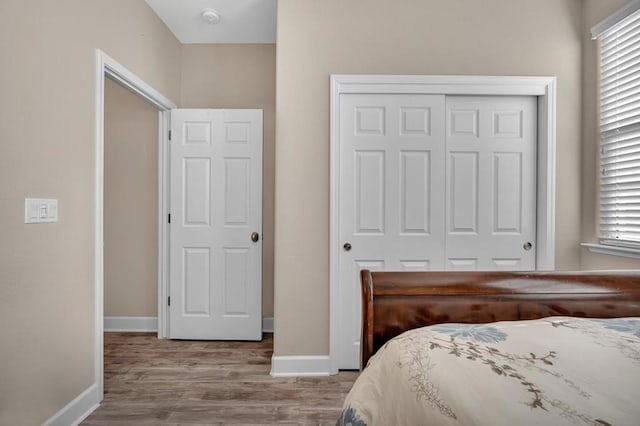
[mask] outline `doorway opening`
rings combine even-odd
[[[107,77],[105,81],[104,210],[104,332],[157,332],[157,297],[158,285],[157,238],[158,220],[157,216],[158,174],[158,110]]]
[[[166,167],[168,155],[165,141],[169,128],[169,119],[168,112],[177,105],[157,91],[135,74],[100,50],[96,48],[96,64],[95,97],[96,101],[95,144],[95,191],[94,210],[95,214],[94,231],[94,275],[95,349],[94,370],[98,401],[102,401],[104,392],[103,361],[104,303],[104,144],[105,78],[110,79],[142,99],[158,110],[158,227],[158,315],[161,319],[162,300],[166,300],[166,284],[167,274],[165,257],[168,231],[165,219],[168,209],[168,201],[166,196],[167,178],[163,172]],[[164,321],[158,321],[158,337],[164,334]]]

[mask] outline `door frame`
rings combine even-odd
[[[330,80],[330,277],[330,352],[330,374],[338,374],[339,322],[339,273],[340,239],[339,228],[340,138],[340,94],[433,94],[456,95],[520,95],[537,97],[537,151],[536,190],[537,194],[536,231],[536,270],[553,270],[555,266],[555,158],[556,136],[556,77],[474,76],[416,76],[384,75],[331,75]]]
[[[158,337],[163,337],[165,330],[166,291],[167,269],[166,255],[168,244],[168,227],[165,219],[168,213],[168,175],[167,171],[168,151],[169,111],[177,105],[118,62],[99,49],[95,49],[95,172],[94,227],[94,280],[95,342],[94,378],[97,389],[98,402],[103,401],[104,389],[103,319],[104,315],[104,169],[104,99],[105,77],[110,79],[144,100],[158,110],[158,142],[159,146],[158,157]]]

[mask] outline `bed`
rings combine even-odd
[[[558,272],[373,272],[361,271],[362,299],[361,373],[345,400],[338,425],[534,425],[588,424],[597,425],[640,425],[640,271]]]

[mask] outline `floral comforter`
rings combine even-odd
[[[567,317],[552,317],[530,321],[499,322],[490,324],[444,324],[411,330],[391,340],[373,356],[346,398],[338,425],[621,425],[640,425],[640,318],[604,319],[587,319]]]

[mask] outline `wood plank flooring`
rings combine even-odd
[[[154,333],[105,333],[105,395],[101,406],[81,424],[87,426],[118,425],[206,425],[241,424],[335,424],[340,412],[342,402],[358,374],[357,372],[342,372],[336,376],[307,378],[274,378],[269,375],[273,343],[272,334],[266,334],[263,342],[222,342],[159,340]]]

